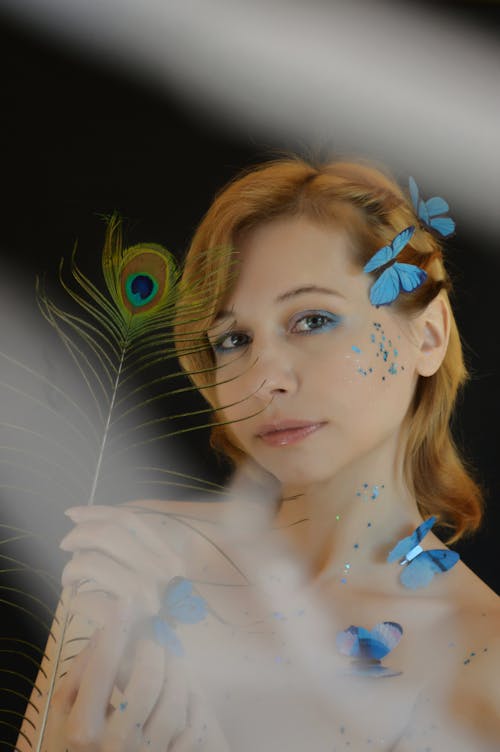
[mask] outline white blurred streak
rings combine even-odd
[[[22,528],[28,537],[19,545],[29,561],[32,546],[39,547],[43,566],[58,578],[61,555],[56,546],[69,527],[63,511],[71,506],[90,503],[111,504],[137,499],[146,487],[161,496],[168,484],[179,479],[169,474],[168,469],[190,473],[191,458],[176,451],[181,445],[168,445],[154,440],[161,434],[175,431],[178,427],[171,421],[141,432],[139,426],[157,415],[141,402],[141,393],[126,404],[130,416],[118,402],[110,429],[99,414],[96,404],[104,411],[110,409],[104,390],[112,391],[104,369],[112,361],[89,360],[93,350],[72,330],[64,330],[85,371],[85,377],[75,364],[58,334],[44,318],[36,303],[35,279],[25,279],[26,271],[4,263],[1,268],[6,285],[0,300],[0,484],[1,524]],[[57,294],[57,288],[52,290],[62,309],[71,310],[71,301]],[[0,541],[8,534],[0,530]],[[107,355],[114,356],[110,345]],[[127,416],[120,420],[120,410]]]
[[[359,154],[383,160],[403,175],[414,173],[425,196],[444,194],[459,221],[467,215],[477,228],[496,230],[498,225],[500,148],[500,53],[491,37],[438,10],[376,0],[368,2],[309,2],[212,0],[208,5],[205,0],[100,0],[96,2],[68,0],[3,0],[3,6],[108,58],[146,72],[166,84],[208,117],[242,129],[255,128],[264,136],[301,144],[331,143],[335,151]]]
[[[243,752],[258,749],[285,749],[299,752],[308,747],[320,749],[332,737],[333,717],[341,715],[344,723],[356,728],[357,707],[341,678],[345,662],[336,654],[334,637],[338,624],[330,606],[325,607],[311,587],[305,571],[279,531],[271,530],[278,489],[271,478],[256,483],[244,465],[239,467],[229,488],[230,498],[223,521],[226,535],[224,551],[237,552],[237,559],[250,581],[244,612],[256,616],[255,626],[247,626],[232,642],[228,634],[200,652],[192,644],[188,654],[194,675],[205,677],[207,694],[214,702],[232,750]],[[373,717],[372,730],[377,734],[377,718]],[[230,705],[220,700],[229,694],[232,701]],[[202,639],[199,634],[193,640]]]

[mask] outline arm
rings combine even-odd
[[[65,603],[70,595],[66,588],[62,594],[56,610],[47,642],[43,659],[35,681],[20,730],[16,745],[18,752],[33,752],[37,747],[42,726],[47,695],[51,684],[52,672],[59,650],[65,613]],[[64,671],[71,660],[71,656],[80,651],[87,643],[94,629],[85,618],[75,614],[68,627],[66,635],[65,644],[62,649],[60,674]]]
[[[151,752],[186,752],[197,749],[207,752],[228,752],[228,748],[216,720],[202,695],[194,684],[182,659],[173,656],[146,633],[136,637],[129,647],[131,654],[130,669],[124,682],[119,679],[128,644],[127,628],[129,613],[127,606],[115,601],[114,614],[103,628],[97,630],[82,652],[75,658],[69,671],[60,682],[53,699],[42,752],[64,752],[68,749],[89,752],[141,752],[147,748]]]
[[[80,653],[71,663],[70,672],[57,683],[49,714],[50,720],[42,749],[58,750],[56,739],[74,739],[73,743],[83,750],[87,743],[111,744],[110,738],[130,735],[130,719],[139,714],[143,728],[149,739],[178,737],[179,750],[191,749],[189,739],[196,735],[197,749],[226,750],[225,740],[194,677],[184,677],[185,670],[163,647],[155,645],[143,628],[152,614],[157,612],[165,582],[183,570],[180,561],[165,544],[167,537],[162,529],[161,540],[151,532],[158,529],[158,516],[149,518],[154,524],[145,523],[131,512],[114,508],[93,508],[76,527],[68,548],[76,554],[64,570],[63,583],[73,586],[83,579],[92,579],[94,589],[101,588],[114,595],[111,599],[103,593],[85,591],[91,584],[82,588],[72,602],[72,610],[76,609],[66,636],[61,674],[68,667],[67,657]],[[61,620],[64,609],[60,602],[47,647],[47,654],[37,680],[18,741],[18,749],[22,752],[35,749],[41,729],[44,701],[50,685],[50,668],[54,662],[60,642]],[[96,625],[100,627],[93,642],[86,644]],[[132,698],[124,700],[118,688]],[[143,705],[149,692],[149,709]],[[173,544],[180,543],[178,533]]]

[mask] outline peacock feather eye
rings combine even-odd
[[[125,288],[127,299],[132,306],[139,307],[146,305],[153,300],[158,290],[158,284],[152,276],[146,273],[136,273],[129,275],[125,282]]]
[[[150,312],[164,301],[168,288],[169,267],[164,254],[152,248],[145,249],[144,245],[129,248],[123,261],[123,266],[120,273],[120,282],[121,296],[124,307],[133,314]]]

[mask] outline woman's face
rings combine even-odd
[[[217,367],[215,392],[218,405],[228,405],[219,418],[234,421],[230,429],[248,455],[285,484],[323,482],[343,468],[378,449],[397,435],[414,393],[417,376],[415,368],[417,349],[410,321],[389,306],[375,308],[369,300],[370,277],[352,263],[345,232],[320,226],[303,217],[277,219],[248,232],[239,248],[242,261],[240,277],[224,309],[232,311],[216,321],[207,334],[215,351]],[[290,441],[291,435],[275,434],[274,444],[261,437],[262,426],[285,420],[318,423],[323,425],[297,441]]]

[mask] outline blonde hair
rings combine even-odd
[[[274,218],[302,216],[321,224],[345,228],[351,241],[354,261],[362,267],[380,247],[391,242],[395,235],[412,224],[416,229],[411,241],[398,256],[398,261],[414,264],[427,271],[427,280],[413,293],[402,295],[391,305],[409,314],[422,310],[440,291],[447,299],[451,284],[443,262],[441,245],[434,235],[420,227],[411,204],[396,182],[382,170],[364,162],[336,161],[316,166],[301,159],[287,157],[258,165],[240,174],[219,192],[195,233],[184,263],[182,284],[197,283],[206,321],[210,323],[230,293],[235,280],[232,254],[220,255],[220,247],[232,247],[236,256],[238,244],[245,232]],[[455,446],[449,424],[458,391],[467,378],[460,339],[455,320],[451,313],[451,331],[447,351],[438,372],[428,377],[419,377],[409,416],[408,437],[404,458],[405,477],[416,498],[421,516],[436,515],[440,524],[454,530],[450,543],[479,527],[482,515],[482,494]],[[182,321],[181,316],[175,328],[179,360],[194,385],[200,389],[211,406],[216,407],[209,392],[214,376],[215,360],[205,332],[194,333],[197,324]],[[215,424],[211,434],[211,447],[227,456],[236,467],[247,457],[228,425],[216,425],[220,419],[215,411]],[[179,344],[191,339],[192,347],[189,352]]]

